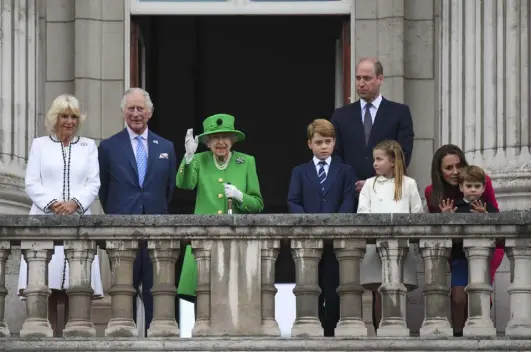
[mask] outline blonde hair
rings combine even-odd
[[[77,130],[85,120],[86,116],[80,113],[80,105],[78,99],[72,95],[68,94],[62,94],[54,99],[49,110],[48,111],[45,118],[45,125],[46,129],[50,132],[55,132],[57,123],[58,115],[65,113],[69,113],[78,116]]]
[[[307,128],[307,136],[308,140],[311,140],[315,134],[315,133],[319,133],[321,136],[329,138],[334,138],[336,137],[334,125],[329,121],[325,119],[316,119],[310,123]]]
[[[405,175],[405,157],[402,149],[399,143],[393,140],[386,140],[379,143],[374,149],[384,151],[388,157],[392,158],[394,162],[394,167],[393,172],[395,180],[395,185],[394,200],[397,201],[402,199],[402,194],[403,182]]]

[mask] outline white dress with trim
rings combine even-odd
[[[25,183],[26,193],[33,202],[29,215],[48,215],[52,214],[48,207],[55,201],[73,200],[79,204],[78,215],[90,215],[90,207],[97,197],[100,185],[98,151],[94,140],[82,137],[75,137],[68,147],[53,136],[34,138],[31,148],[26,170]],[[48,284],[51,289],[60,290],[67,290],[69,283],[69,266],[65,256],[63,246],[55,246],[53,255],[48,266]],[[97,253],[92,263],[91,278],[91,284],[94,291],[93,298],[96,299],[104,297],[98,256]],[[27,284],[27,264],[22,255],[19,276],[18,293],[23,300],[23,292]]]

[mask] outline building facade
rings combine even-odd
[[[84,1],[64,0],[0,0],[0,212],[7,214],[27,214],[30,203],[24,192],[24,171],[32,138],[45,134],[44,115],[52,100],[62,92],[77,95],[88,117],[81,134],[99,141],[119,131],[124,125],[119,106],[124,90],[132,85],[144,85],[141,55],[142,48],[137,46],[136,16],[271,15],[313,15],[342,16],[350,19],[338,41],[338,64],[336,106],[345,103],[353,91],[355,62],[361,57],[372,56],[381,59],[385,72],[382,94],[389,99],[407,103],[411,108],[415,129],[415,147],[410,172],[422,189],[430,182],[430,168],[433,152],[441,145],[451,143],[461,146],[470,162],[485,167],[492,179],[502,210],[527,210],[531,201],[530,109],[529,105],[531,74],[529,70],[531,0],[525,0],[390,0],[282,1],[241,0],[184,2],[179,1],[103,0]],[[9,289],[7,319],[14,334],[23,321],[24,307],[15,295],[18,271],[17,255],[12,255],[8,265],[7,285]],[[507,296],[495,297],[494,319],[503,327],[508,319]],[[415,313],[415,306],[422,304],[421,290],[417,290],[409,296],[412,330],[421,325],[422,317]],[[104,324],[109,302],[104,300],[96,306],[95,324]],[[495,285],[507,287],[509,282],[508,263],[504,260]],[[102,254],[102,270],[109,266]],[[105,286],[110,287],[109,277],[104,274]],[[419,272],[423,272],[420,257]]]

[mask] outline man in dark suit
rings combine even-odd
[[[355,177],[350,166],[343,164],[338,158],[332,157],[335,140],[335,131],[333,126],[327,119],[317,119],[309,125],[307,131],[309,148],[313,151],[313,158],[308,162],[295,167],[292,172],[288,194],[288,208],[290,213],[354,213],[354,185]],[[325,336],[334,336],[334,331],[340,316],[338,289],[339,283],[339,264],[334,253],[332,241],[325,241],[321,260],[319,264],[319,282],[322,292],[319,298],[319,317],[323,327]]]
[[[395,140],[400,144],[405,156],[406,167],[410,164],[413,148],[414,136],[412,119],[409,107],[404,104],[390,101],[382,97],[380,93],[380,87],[384,80],[382,63],[373,58],[362,58],[356,68],[356,90],[360,99],[336,110],[331,118],[336,130],[336,136],[335,155],[339,156],[344,162],[352,167],[357,179],[355,186],[358,195],[366,179],[375,176],[373,165],[373,148],[380,142],[387,140]],[[373,312],[380,312],[380,295],[373,292]],[[380,317],[373,313],[373,321],[377,330]]]
[[[153,112],[153,105],[147,92],[139,88],[130,88],[125,94],[122,100],[121,106],[127,126],[124,130],[102,141],[99,147],[99,158],[101,186],[99,192],[99,197],[103,210],[107,214],[168,214],[168,205],[174,192],[177,161],[173,143],[148,130],[148,122]],[[153,284],[153,269],[146,242],[140,244],[133,271],[135,289],[139,292],[140,282],[142,286],[142,295],[145,311],[145,328],[148,329],[153,317],[153,298],[151,291]],[[136,298],[133,308],[136,314]]]
[[[336,141],[335,152],[346,164],[351,165],[358,179],[355,190],[359,193],[366,179],[375,176],[375,172],[373,168],[372,152],[374,147],[383,140],[396,140],[402,147],[405,156],[407,168],[411,160],[414,139],[413,124],[410,110],[407,105],[388,100],[381,96],[380,87],[384,80],[382,64],[378,60],[371,58],[363,58],[358,64],[356,70],[356,90],[360,99],[336,110],[331,118],[336,130]]]

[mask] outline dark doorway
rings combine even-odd
[[[335,107],[336,43],[341,34],[343,18],[339,16],[144,16],[132,18],[140,27],[145,55],[139,62],[145,62],[145,88],[151,93],[155,108],[150,127],[153,131],[174,142],[179,163],[184,155],[184,137],[187,129],[193,127],[195,135],[201,133],[203,118],[216,113],[230,113],[236,117],[236,127],[247,135],[247,139],[233,148],[254,155],[257,162],[258,174],[265,205],[264,213],[282,213],[287,211],[286,198],[292,167],[310,159],[311,155],[306,145],[306,126],[313,119],[323,117],[329,118]],[[193,192],[176,190],[171,208],[172,213],[192,213],[195,196]]]

